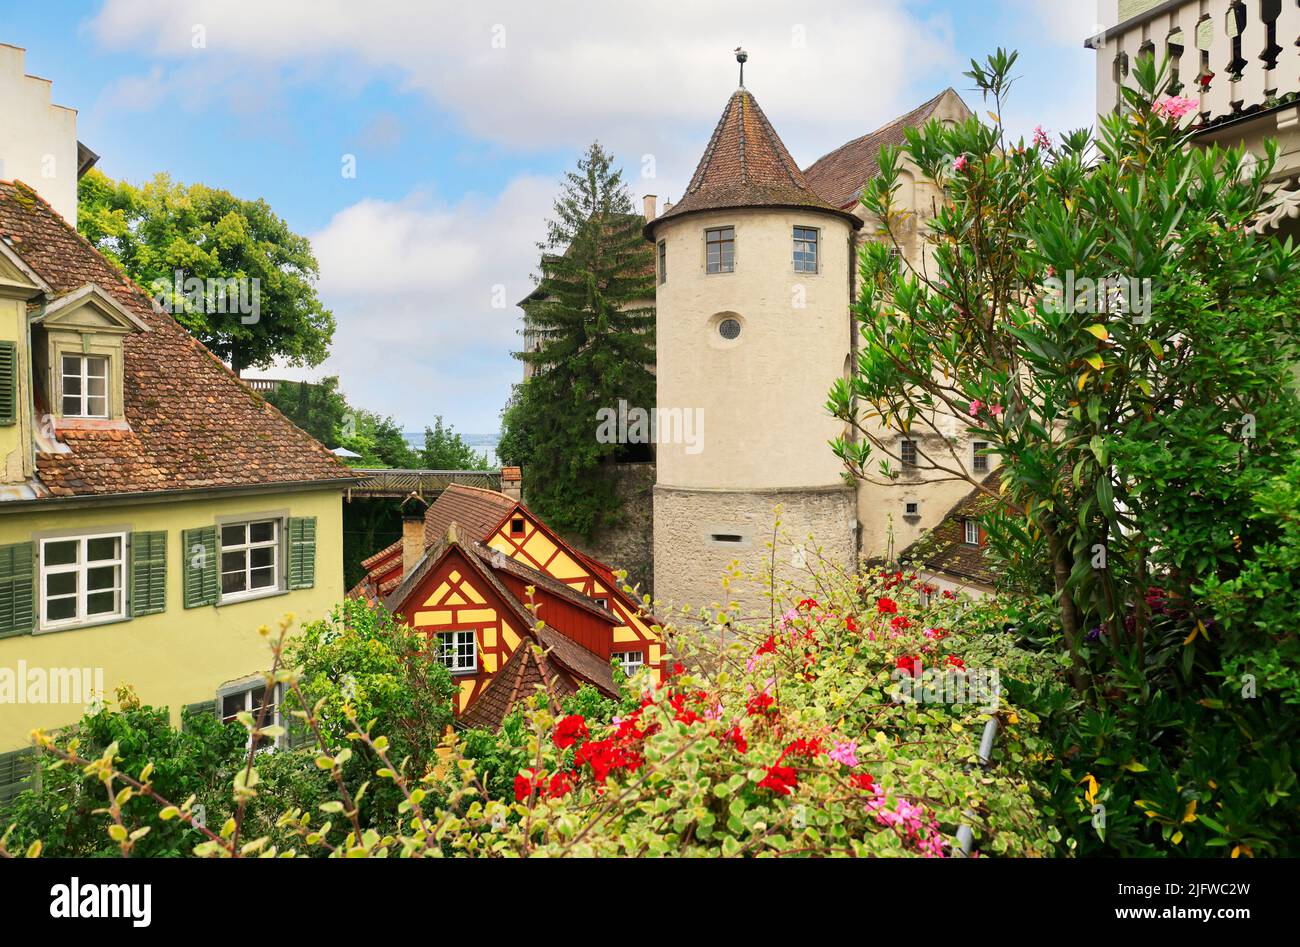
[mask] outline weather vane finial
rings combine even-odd
[[[741,47],[735,48],[735,56],[737,61],[740,65],[740,87],[744,89],[744,65],[748,58],[747,52]]]

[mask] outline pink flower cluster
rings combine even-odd
[[[937,821],[921,806],[902,798],[898,799],[892,808],[888,806],[883,786],[873,785],[874,798],[867,799],[866,806],[879,824],[894,828],[926,858],[947,858],[944,838]]]
[[[1160,117],[1176,121],[1187,115],[1198,111],[1200,106],[1196,99],[1175,96],[1156,102],[1153,106],[1153,112]]]

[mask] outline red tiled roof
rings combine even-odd
[[[37,454],[37,478],[52,496],[76,496],[241,487],[267,484],[351,480],[356,475],[327,450],[252,391],[169,315],[155,310],[145,292],[127,279],[26,185],[0,182],[0,238],[52,287],[55,299],[95,282],[149,329],[128,334],[124,340],[124,414],[130,429],[60,430],[58,436],[71,452]]]
[[[796,164],[753,96],[742,87],[733,94],[726,106],[684,196],[666,212],[646,225],[646,238],[653,239],[653,230],[661,221],[694,212],[751,207],[796,207],[817,208],[849,218],[856,228],[861,222],[820,197]]]
[[[809,186],[828,202],[839,208],[849,208],[855,205],[864,184],[879,173],[879,153],[882,147],[903,145],[905,129],[922,126],[932,117],[940,101],[952,89],[947,89],[919,107],[872,132],[849,142],[819,159],[803,171]]]
[[[498,492],[453,483],[444,490],[426,512],[424,541],[426,549],[443,540],[451,523],[455,522],[467,539],[481,541],[489,539],[492,532],[516,505],[516,501]]]
[[[539,687],[545,688],[552,702],[559,701],[575,692],[579,688],[574,680],[545,655],[538,659],[529,643],[519,646],[460,719],[466,727],[496,731],[518,703],[533,696]]]
[[[965,521],[970,518],[978,518],[989,512],[996,501],[979,488],[975,488],[952,508],[938,526],[899,553],[899,561],[923,566],[929,570],[992,588],[999,579],[990,566],[986,557],[988,546],[973,546],[965,543]],[[1001,467],[990,472],[982,482],[983,486],[996,492],[1000,489]]]

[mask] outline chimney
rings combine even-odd
[[[653,194],[648,194],[643,197],[643,216],[647,223],[653,221],[656,216],[656,212],[657,196]]]
[[[412,494],[402,503],[402,555],[403,577],[409,576],[425,554],[424,531],[424,522],[427,506],[422,499]]]
[[[666,197],[663,209],[663,213],[667,213],[673,206],[671,200]]]
[[[510,498],[517,501],[522,500],[522,472],[520,467],[502,467],[501,478],[501,493]]]

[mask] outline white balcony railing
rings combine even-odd
[[[1291,101],[1300,92],[1300,0],[1171,0],[1146,4],[1148,8],[1088,41],[1097,52],[1097,112],[1109,113],[1119,104],[1118,85],[1131,83],[1131,68],[1139,55],[1151,51],[1159,60],[1168,54],[1178,81],[1177,94],[1200,100],[1202,121],[1209,124]],[[1128,9],[1140,9],[1143,4],[1128,4]]]

